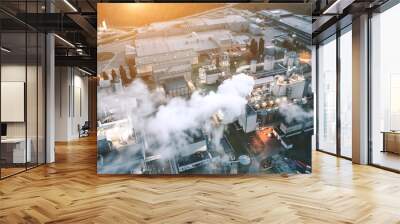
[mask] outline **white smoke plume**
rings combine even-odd
[[[285,103],[280,105],[279,110],[280,113],[284,118],[287,124],[295,121],[300,122],[313,117],[313,111],[306,111],[301,107],[299,105],[293,104]]]
[[[191,130],[202,127],[208,122],[210,121],[211,116],[220,111],[224,114],[224,122],[231,122],[240,116],[247,102],[246,97],[250,93],[253,88],[254,82],[251,77],[243,74],[240,74],[232,77],[221,84],[216,92],[211,92],[206,95],[202,95],[198,92],[194,92],[189,100],[186,100],[178,97],[174,98],[165,105],[161,106],[154,117],[149,118],[146,130],[151,134],[155,134],[161,142],[168,142],[171,136],[184,131]]]
[[[252,77],[244,74],[238,74],[229,79],[225,80],[218,88],[216,92],[210,92],[206,94],[197,91],[193,93],[189,99],[178,97],[167,100],[165,96],[159,91],[150,91],[142,81],[136,80],[128,87],[123,89],[120,93],[111,93],[111,91],[99,90],[99,107],[98,109],[100,117],[108,112],[112,112],[113,116],[122,119],[127,118],[130,122],[132,128],[146,135],[148,150],[150,150],[155,154],[159,154],[166,158],[176,155],[181,150],[191,141],[187,131],[194,133],[202,129],[207,131],[210,136],[213,136],[213,143],[218,150],[222,135],[223,129],[213,127],[211,116],[218,112],[223,114],[224,123],[234,122],[243,112],[247,101],[246,97],[251,93],[254,85],[254,81]]]

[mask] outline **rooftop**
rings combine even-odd
[[[142,29],[142,32],[161,31],[170,28],[184,28],[195,27],[210,26],[222,24],[247,22],[247,20],[241,16],[239,15],[227,15],[222,17],[216,18],[209,18],[205,17],[201,18],[190,18],[185,20],[181,19],[174,20],[162,22],[158,22],[150,24],[147,28],[148,29]]]
[[[219,68],[215,68],[213,69],[206,69],[205,72],[207,75],[216,74],[217,73],[221,73],[221,70]]]
[[[171,52],[188,50],[192,49],[196,51],[201,51],[214,49],[219,47],[218,45],[226,42],[233,39],[231,32],[228,30],[221,29],[223,30],[215,30],[204,32],[193,32],[189,34],[161,37],[155,37],[140,39],[136,39],[135,43],[137,54],[139,57],[159,54],[163,54]]]
[[[172,90],[183,88],[187,88],[187,84],[186,80],[182,77],[178,77],[178,78],[167,79],[163,85],[167,93],[168,92]]]
[[[272,17],[270,16],[279,17],[288,16],[292,15],[292,13],[286,10],[280,9],[277,9],[273,10],[262,10],[258,12],[260,14],[264,16],[265,16]]]
[[[311,18],[307,16],[297,15],[292,13],[286,10],[263,10],[258,12],[261,15],[268,17],[274,21],[279,22],[286,25],[287,26],[297,30],[300,31],[307,33],[311,35],[312,31],[312,23],[310,19]]]
[[[312,32],[312,26],[311,22],[307,20],[302,17],[296,16],[291,16],[289,17],[285,17],[280,19],[281,22],[293,28],[298,30],[302,30],[304,32],[311,34]]]

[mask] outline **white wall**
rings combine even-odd
[[[88,121],[88,78],[84,76],[79,70],[69,67],[56,67],[55,100],[55,141],[70,141],[79,138],[78,125],[83,125],[85,121]]]
[[[1,81],[7,82],[11,82],[15,81],[20,82],[26,82],[25,78],[26,74],[26,69],[25,64],[23,65],[13,64],[9,64],[7,65],[2,65],[1,68]],[[8,122],[7,125],[7,136],[10,137],[25,137],[25,122]],[[27,93],[28,97],[33,95],[34,94],[31,94]],[[5,110],[8,108],[1,108],[1,110]],[[29,70],[33,68],[28,67],[28,71]],[[36,96],[35,92],[34,96]],[[30,120],[29,117],[28,120]]]
[[[16,81],[21,82],[25,82],[26,69],[25,64],[23,65],[14,64],[14,65],[10,64],[8,65],[2,65],[1,68],[1,81],[7,82]],[[23,122],[13,122],[7,124],[7,133],[8,137],[25,137],[25,123]],[[5,110],[8,108],[1,108],[1,110]]]
[[[68,104],[69,99],[68,90],[70,82],[69,69],[66,67],[56,67],[55,70],[55,141],[68,141],[69,124],[68,126],[69,108],[69,102]]]
[[[74,93],[73,91],[74,96],[72,96],[74,100],[73,104],[74,106],[72,109],[72,117],[73,117],[71,125],[72,125],[71,135],[75,138],[79,137],[78,129],[77,127],[80,123],[81,127],[83,125],[85,121],[88,121],[88,78],[80,75],[81,74],[77,75],[76,74],[75,72],[74,79],[74,84],[73,82],[74,88]]]
[[[29,140],[32,153],[32,161],[35,162],[37,157],[40,163],[44,163],[45,138],[44,140],[45,132],[44,108],[45,104],[44,102],[45,98],[44,93],[44,75],[40,66],[38,67],[29,65],[25,67],[25,64],[3,64],[1,67],[1,82],[24,82],[26,85],[26,108],[24,104],[20,110],[27,115],[26,119],[21,122],[7,122],[7,137],[12,138],[24,138],[26,135]],[[9,107],[2,107],[1,110],[10,113],[14,112],[6,110],[14,110]],[[20,90],[22,95],[24,94],[24,90]],[[7,96],[2,95],[2,98]]]

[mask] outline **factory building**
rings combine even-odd
[[[276,58],[272,55],[270,55],[266,54],[264,57],[264,71],[270,71],[274,69],[275,59]]]
[[[264,20],[257,17],[250,17],[249,20],[251,23],[259,25],[263,25],[264,21]]]
[[[136,49],[136,58],[135,58],[138,77],[142,77],[148,75],[152,75],[156,81],[164,80],[165,79],[190,75],[192,69],[191,65],[197,63],[197,54],[192,47],[183,44],[179,45],[175,45],[167,41],[163,38],[156,38],[152,39],[141,39],[135,41]]]
[[[261,27],[256,24],[252,23],[249,25],[249,32],[254,35],[260,35],[262,34],[262,30]]]
[[[217,68],[217,66],[213,64],[209,65],[206,65],[199,68],[199,74],[200,80],[201,82],[209,85],[211,84],[215,84],[218,80],[219,78],[224,76],[224,72],[220,70],[222,69]]]
[[[246,105],[244,113],[239,117],[238,122],[241,127],[242,127],[244,132],[247,133],[255,131],[257,127],[257,113],[253,108],[248,105]]]
[[[303,76],[302,75],[294,74],[289,78],[289,83],[290,85],[287,90],[287,95],[289,99],[299,99],[303,97],[304,96],[305,88],[305,80]]]
[[[192,65],[198,64],[198,54],[214,51],[221,52],[221,55],[230,49],[234,46],[233,37],[229,30],[213,30],[215,31],[199,32],[194,32],[185,35],[161,37],[157,37],[142,39],[138,39],[135,41],[136,51],[136,63],[138,76],[153,75],[155,80],[158,82],[169,78],[180,77],[184,77],[189,78],[192,71]],[[229,66],[229,59],[226,63]]]
[[[297,52],[293,51],[290,51],[286,53],[284,57],[284,63],[288,68],[289,69],[295,67],[293,66],[298,66],[300,62],[299,60],[299,56],[298,56]]]
[[[250,72],[253,74],[255,74],[257,70],[257,60],[251,60],[250,65]]]
[[[307,132],[312,132],[313,130],[313,121],[314,123],[312,116],[309,117],[302,120],[294,120],[290,122],[282,121],[282,122],[278,127],[274,129],[273,133],[281,143],[286,149],[290,149],[293,148],[293,141],[292,139],[298,135]]]
[[[250,43],[250,39],[249,36],[245,35],[235,35],[233,41],[234,48],[235,47],[239,47],[241,49],[246,48],[249,43]]]
[[[227,15],[222,17],[216,18],[209,18],[205,17],[201,18],[192,18],[184,20],[175,20],[163,22],[159,22],[153,23],[145,27],[138,29],[137,38],[145,38],[161,36],[169,36],[186,34],[194,32],[202,32],[214,30],[228,29],[237,32],[245,32],[248,28],[248,21],[243,17],[239,15]]]
[[[289,100],[302,99],[305,92],[306,81],[302,75],[294,74],[291,77],[287,78],[283,75],[278,75],[256,76],[254,88],[248,100],[248,106],[256,113],[253,119],[252,114],[247,108],[242,118],[239,119],[239,123],[245,132],[255,130],[256,124],[250,123],[252,122],[256,123],[260,126],[269,125],[275,121],[278,117],[280,103],[287,102]]]
[[[255,82],[254,86],[255,90],[257,88],[265,89],[263,90],[267,91],[269,92],[264,92],[264,94],[270,95],[270,87],[274,81],[274,78],[271,76],[268,76],[264,77],[259,77],[253,81]]]
[[[226,52],[224,52],[218,56],[220,57],[219,61],[219,68],[223,71],[225,75],[230,75],[230,62],[229,53],[225,51]]]
[[[268,61],[263,60],[265,61],[261,63],[256,63],[256,61],[250,63],[252,64],[248,65],[244,65],[237,68],[236,72],[239,73],[245,73],[253,76],[257,79],[264,77],[274,76],[281,75],[286,75],[287,73],[287,68],[281,63],[277,63],[277,61],[276,60],[273,64],[273,68],[270,70],[265,70],[265,68],[269,68],[269,67],[268,63],[271,61],[266,60]]]
[[[248,133],[257,129],[257,128],[273,122],[275,118],[278,111],[278,103],[272,95],[271,92],[271,86],[273,86],[275,79],[271,76],[255,79],[255,84],[252,92],[248,100],[248,103],[243,114],[239,119],[239,124],[243,127],[244,132]]]
[[[269,22],[283,30],[284,30],[296,35],[296,38],[306,44],[309,44],[309,41],[312,37],[312,26],[310,26],[311,18],[306,16],[296,15],[288,11],[279,9],[280,10],[262,10],[258,12],[258,16],[259,15],[264,18]]]
[[[293,74],[291,77],[287,78],[284,76],[277,76],[275,77],[276,81],[275,84],[272,89],[272,92],[274,96],[279,97],[287,96],[289,100],[290,99],[299,99],[303,97],[305,88],[305,81],[304,76],[296,74]]]
[[[191,92],[188,84],[186,80],[182,77],[176,77],[178,78],[173,78],[165,80],[164,80],[162,85],[167,96],[170,97],[189,97]]]
[[[271,46],[264,48],[264,55],[265,53],[264,60],[264,71],[270,71],[274,69],[275,59],[275,48]]]
[[[199,135],[190,135],[192,138],[191,142],[182,149],[181,149],[179,153],[175,158],[176,164],[177,169],[178,167],[178,172],[180,173],[200,167],[209,164],[212,160],[212,156],[208,150],[208,145],[206,136],[202,133]]]
[[[281,123],[279,127],[280,133],[282,136],[289,137],[294,135],[299,134],[304,131],[308,131],[313,128],[313,119],[311,115],[310,118],[305,119],[301,121],[293,120],[293,121],[289,123],[284,121],[284,122]]]
[[[125,48],[125,61],[128,62],[135,59],[136,55],[136,50],[133,46],[129,45],[126,45]]]

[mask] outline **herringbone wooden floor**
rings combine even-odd
[[[57,146],[57,163],[40,167],[10,178],[0,181],[0,223],[174,223],[326,223],[400,223],[400,175],[381,170],[373,167],[353,165],[348,161],[317,152],[313,154],[313,175],[244,177],[160,177],[96,176],[96,143],[94,138],[87,138],[84,140]]]

